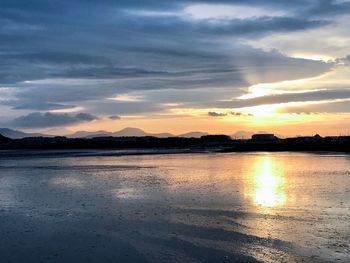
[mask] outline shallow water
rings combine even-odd
[[[62,154],[58,157],[41,155],[9,157],[0,157],[0,248],[1,262],[235,262],[326,262],[350,262],[350,156],[339,154],[288,153],[173,154],[159,155],[105,156],[99,152],[90,152],[81,157],[71,154]]]

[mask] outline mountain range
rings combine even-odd
[[[116,132],[110,132],[102,130],[94,132],[80,131],[74,133],[70,135],[67,135],[67,137],[74,138],[79,138],[86,137],[84,138],[101,137],[108,136],[119,137],[123,137],[136,136],[134,137],[151,136],[157,137],[161,138],[172,137],[175,135],[168,133],[158,133],[152,134],[154,133],[148,133],[142,130],[143,129],[135,128],[128,127]]]
[[[169,133],[148,133],[141,129],[137,128],[134,128],[128,127],[116,132],[110,132],[102,130],[94,132],[80,131],[73,133],[75,134],[67,135],[67,137],[73,138],[77,138],[86,137],[84,138],[101,137],[106,136],[121,137],[136,136],[134,137],[151,136],[160,138],[175,137],[179,137],[192,138],[190,137],[198,138],[205,135],[209,134],[205,132],[190,132],[182,134],[176,135]]]
[[[137,137],[148,136],[152,136],[161,138],[174,137],[182,137],[189,138],[193,137],[198,138],[205,135],[209,134],[205,132],[192,132],[176,135],[169,133],[148,133],[138,128],[134,128],[128,127],[116,132],[110,132],[102,130],[98,131],[91,132],[85,131],[79,131],[72,134],[65,135],[66,137],[71,138],[88,138],[109,136],[118,137],[129,137],[133,136]],[[6,137],[14,139],[19,139],[27,137],[52,137],[55,135],[51,135],[40,133],[27,133],[22,131],[5,128],[0,128],[0,134]]]
[[[7,128],[0,128],[0,134],[6,137],[13,139],[19,139],[27,137],[41,137],[39,136],[48,137],[52,137],[54,136],[40,133],[28,133],[20,131]]]
[[[176,135],[169,133],[148,133],[141,129],[128,127],[121,130],[115,132],[111,132],[102,130],[92,132],[84,131],[80,131],[70,134],[65,135],[66,137],[71,138],[84,138],[103,137],[107,136],[118,137],[129,137],[133,136],[137,137],[148,136],[152,136],[160,138],[174,137],[195,138],[199,138],[202,136],[209,135],[209,133],[196,131]],[[54,135],[50,135],[41,133],[27,133],[22,131],[5,128],[0,128],[0,134],[6,137],[14,139],[19,139],[27,137],[54,137]],[[247,139],[252,136],[253,132],[243,131],[237,131],[236,133],[229,135],[233,138],[240,139]],[[258,133],[264,133],[263,131]]]

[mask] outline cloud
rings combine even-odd
[[[18,104],[18,100],[14,101],[9,101],[8,100],[7,105],[16,105],[18,106],[14,106],[13,109],[20,110],[29,110],[27,109],[36,110],[40,110],[38,111],[47,110],[60,110],[69,108],[73,108],[75,106],[70,105],[66,105],[55,103],[45,102],[38,103],[37,101],[27,102],[29,103]]]
[[[212,117],[223,117],[228,115],[225,113],[212,112],[208,112],[208,115]]]
[[[73,71],[59,77],[26,82],[18,84],[14,87],[16,99],[6,102],[15,109],[50,110],[62,108],[66,105],[75,106],[82,106],[94,108],[99,111],[109,108],[121,109],[123,113],[140,112],[141,108],[141,103],[127,104],[127,108],[115,107],[115,103],[102,103],[105,99],[137,91],[139,98],[149,94],[146,101],[142,103],[144,109],[153,108],[163,108],[161,104],[172,102],[186,102],[192,100],[204,104],[208,101],[214,102],[217,97],[223,98],[224,93],[236,97],[242,94],[241,87],[263,82],[274,82],[289,79],[295,79],[315,76],[329,71],[333,67],[331,63],[318,62],[301,59],[289,58],[277,52],[265,52],[245,46],[237,45],[227,50],[215,50],[210,57],[207,50],[203,59],[200,55],[189,58],[185,56],[156,54],[151,56],[159,62],[152,64],[152,59],[149,60],[149,67],[147,71],[135,68],[115,68],[110,72],[105,68],[89,68],[81,69],[79,74]],[[167,61],[167,57],[172,63],[166,64],[167,70],[160,68],[162,61]],[[93,105],[96,100],[100,100],[97,108]],[[119,110],[108,114],[120,114]],[[133,105],[136,109],[132,110]],[[140,65],[144,62],[140,61]]]
[[[0,54],[1,61],[0,70],[0,83],[12,84],[23,81],[53,78],[91,78],[132,77],[143,76],[157,73],[178,71],[182,69],[192,69],[193,65],[202,70],[225,66],[220,63],[230,50],[222,50],[228,44],[222,42],[225,37],[243,37],[254,38],[274,32],[287,32],[323,26],[329,22],[325,20],[310,19],[291,15],[276,17],[249,17],[245,19],[228,19],[214,23],[206,19],[195,21],[178,17],[167,18],[152,16],[141,17],[124,11],[129,10],[140,11],[147,7],[157,13],[156,6],[162,10],[181,12],[194,3],[210,3],[214,6],[212,1],[176,1],[176,5],[170,1],[165,1],[161,4],[155,1],[135,2],[129,3],[122,1],[115,3],[111,1],[82,1],[63,1],[49,4],[44,1],[28,1],[29,5],[20,5],[4,0],[0,12],[0,21],[4,26],[0,28],[1,49],[7,51]],[[281,13],[290,13],[282,4],[277,4],[270,1],[266,2],[262,5],[257,1],[238,1],[237,3],[254,9],[275,9],[277,5]],[[209,63],[200,64],[209,56]],[[228,1],[218,1],[218,3],[231,3]],[[284,6],[291,6],[283,1]],[[236,5],[230,5],[233,9]],[[240,65],[231,65],[235,67]]]
[[[305,9],[302,13],[309,15],[316,16],[344,15],[345,13],[345,15],[349,14],[350,10],[350,2],[348,1],[327,0],[321,0],[319,1],[315,1],[315,4],[314,4],[308,8]]]
[[[225,112],[227,113],[219,112],[208,112],[208,115],[212,117],[224,117],[229,115],[239,117],[243,116],[247,117],[250,116],[248,117],[252,117],[255,115],[248,113],[235,112],[231,111],[232,112]]]
[[[122,117],[115,115],[111,115],[113,116],[109,116],[109,119],[114,120],[120,120],[121,118]]]
[[[254,115],[250,113],[245,114],[247,113],[235,112],[230,112],[229,114],[233,116],[246,116],[253,117]]]
[[[345,65],[349,66],[350,64],[350,55],[345,56],[347,57],[339,58],[337,59],[336,62],[337,63],[341,65]]]
[[[234,99],[236,100],[218,102],[214,103],[215,107],[222,108],[240,108],[271,104],[277,104],[291,102],[306,102],[311,101],[315,102],[322,101],[342,99],[350,99],[350,88],[344,88],[342,89],[328,89],[311,91],[303,92],[282,94],[262,96],[260,97],[249,99]]]
[[[85,103],[82,103],[83,107],[90,112],[94,112],[100,115],[116,115],[115,113],[126,115],[130,115],[137,114],[137,115],[163,111],[167,108],[160,104],[150,103],[146,101],[115,101],[107,99],[105,100],[99,100],[89,101]]]
[[[12,125],[17,127],[32,128],[41,128],[61,126],[70,125],[83,122],[90,122],[98,119],[98,117],[90,114],[84,113],[80,113],[73,115],[66,113],[62,114],[46,112],[46,113],[35,112],[27,115],[16,118],[12,123]]]
[[[46,111],[76,107],[83,107],[89,112],[96,115],[113,116],[117,114],[145,114],[159,112],[165,113],[169,108],[165,104],[174,103],[205,108],[231,108],[293,100],[303,98],[280,96],[243,101],[233,100],[225,103],[220,100],[241,96],[245,88],[255,84],[314,77],[332,71],[334,63],[294,58],[280,52],[264,50],[247,45],[252,42],[282,34],[288,34],[332,27],[338,20],[338,15],[345,14],[349,4],[345,2],[309,0],[281,1],[238,0],[233,2],[228,0],[181,0],[177,1],[137,0],[106,1],[90,0],[63,1],[28,0],[25,4],[20,1],[2,0],[0,12],[0,61],[0,88],[5,87],[14,90],[11,99],[1,100],[0,104],[10,107],[4,115],[29,114],[14,120],[19,123],[29,116],[43,119],[44,114],[27,113],[31,111]],[[137,102],[108,102],[107,98],[130,94],[136,94],[146,100]],[[334,97],[338,94],[306,94],[306,98]],[[249,12],[235,16],[231,10],[245,10]],[[76,116],[68,115],[67,125],[72,124]],[[197,9],[204,5],[205,10]],[[307,46],[312,48],[321,44]],[[339,34],[343,37],[347,32]]]
[[[290,106],[284,107],[279,110],[280,113],[286,113],[305,114],[309,115],[312,114],[318,114],[325,113],[336,114],[349,113],[350,111],[350,102],[349,100],[347,101],[331,101],[319,104],[302,105],[298,106]]]

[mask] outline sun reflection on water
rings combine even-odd
[[[283,171],[283,167],[269,157],[259,157],[256,161],[254,165],[253,172],[250,182],[250,186],[249,197],[253,200],[254,204],[265,207],[274,207],[283,206],[286,202],[286,195],[284,189],[285,184],[285,180]]]

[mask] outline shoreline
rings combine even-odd
[[[302,153],[307,154],[330,155],[334,154],[337,155],[349,155],[349,152],[341,151],[305,150],[254,150],[238,151],[224,150],[216,148],[206,149],[190,149],[186,148],[178,149],[155,149],[150,148],[146,149],[24,149],[4,150],[0,150],[0,158],[29,157],[36,157],[40,158],[44,157],[48,158],[50,157],[54,158],[65,157],[111,157],[134,156],[139,156],[146,155],[144,156],[158,155],[197,154],[201,155],[204,154],[226,154],[233,153],[242,154],[257,153],[255,154],[264,153]]]
[[[248,140],[237,140],[225,135],[208,135],[197,138],[191,138],[175,137],[161,138],[148,136],[144,137],[108,137],[80,138],[74,139],[63,137],[29,137],[21,139],[12,139],[0,136],[0,152],[6,150],[35,150],[46,151],[50,150],[93,151],[95,150],[118,151],[128,154],[143,152],[150,154],[155,153],[179,153],[187,152],[191,153],[200,152],[241,152],[264,151],[272,152],[281,151],[313,151],[317,152],[324,151],[350,153],[350,136],[344,136],[322,137],[318,135],[311,137],[300,137],[281,139],[274,136],[269,136],[257,135]]]

